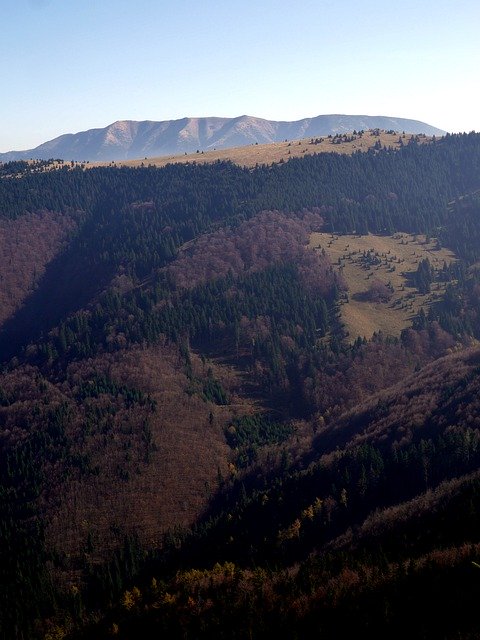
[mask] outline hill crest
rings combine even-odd
[[[163,121],[143,121],[119,120],[103,128],[98,128],[76,133],[64,134],[33,149],[22,151],[12,151],[0,154],[0,161],[59,158],[81,161],[101,161],[124,160],[193,152],[200,150],[224,149],[258,143],[262,144],[310,137],[340,134],[357,130],[377,129],[403,131],[413,134],[444,135],[445,131],[416,120],[378,116],[329,114],[293,121],[275,121],[244,115],[233,118],[209,117],[191,118]]]

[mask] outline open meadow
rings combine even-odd
[[[409,326],[413,317],[422,309],[428,314],[428,307],[444,294],[447,283],[436,281],[432,283],[430,292],[421,294],[413,283],[413,276],[422,260],[428,259],[433,270],[437,272],[455,259],[454,253],[444,248],[437,248],[437,241],[433,239],[426,240],[425,235],[412,235],[405,233],[397,233],[392,236],[364,235],[338,235],[327,233],[312,233],[310,240],[310,246],[319,251],[324,250],[347,283],[348,291],[341,302],[342,320],[351,342],[359,336],[369,338],[376,332],[382,331],[386,335],[399,336],[401,331]],[[381,285],[385,285],[390,291],[389,295]]]
[[[331,136],[318,137],[264,144],[257,144],[225,149],[204,150],[200,149],[196,152],[187,154],[145,158],[108,163],[104,162],[92,162],[87,166],[104,166],[109,164],[130,167],[154,165],[159,167],[174,163],[211,163],[219,161],[229,161],[241,166],[254,167],[258,164],[273,164],[287,161],[292,158],[302,157],[318,153],[340,153],[349,155],[358,151],[365,152],[372,148],[388,147],[397,148],[408,144],[413,136],[420,143],[430,142],[432,138],[424,135],[415,136],[407,133],[387,132],[380,130],[372,130],[359,134],[348,133]]]

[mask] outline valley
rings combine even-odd
[[[209,638],[294,637],[352,637],[469,640],[480,631],[475,613],[480,515],[479,349],[480,329],[480,134],[467,134],[432,138],[369,131],[322,140],[241,147],[213,159],[209,153],[135,164],[17,161],[0,165],[0,456],[0,640],[129,640],[133,637]]]

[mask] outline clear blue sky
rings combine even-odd
[[[290,120],[327,113],[385,115],[419,119],[449,131],[480,130],[479,46],[480,1],[474,0],[261,0],[0,0],[0,151],[30,148],[63,133],[105,126],[118,119],[161,120],[193,116],[235,116],[245,114],[272,119]]]

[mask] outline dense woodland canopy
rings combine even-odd
[[[201,638],[304,637],[346,637],[355,631],[372,638],[476,638],[480,630],[476,612],[480,555],[480,357],[476,342],[480,337],[480,134],[449,136],[420,146],[415,140],[398,150],[376,148],[352,155],[321,154],[248,170],[226,162],[131,168],[83,168],[66,164],[12,162],[0,166],[0,361],[0,637],[7,639],[141,637]],[[445,294],[416,316],[400,336],[346,336],[339,303],[348,295],[348,284],[324,252],[308,248],[309,233],[320,230],[332,233],[427,234],[459,258],[439,270],[421,260],[408,285],[421,295],[445,283]],[[373,281],[368,294],[379,304],[388,304],[388,288]]]

